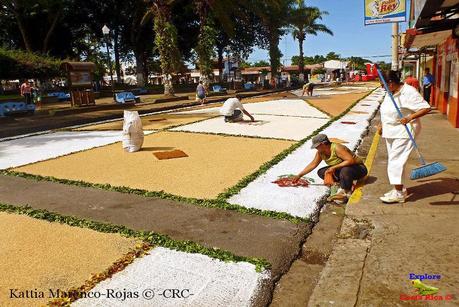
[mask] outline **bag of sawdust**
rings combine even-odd
[[[135,152],[140,150],[143,144],[144,136],[142,124],[140,117],[137,111],[126,111],[125,109],[124,113],[123,132],[122,143],[123,149],[127,152]]]

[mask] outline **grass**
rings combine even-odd
[[[8,95],[0,95],[0,100],[14,99],[18,99],[23,98],[21,95],[15,94],[12,94]]]

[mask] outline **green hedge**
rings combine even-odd
[[[0,48],[0,79],[15,79],[30,78],[45,79],[60,76],[65,76],[64,71],[60,69],[61,62],[60,60],[23,51]]]

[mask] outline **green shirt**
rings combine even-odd
[[[330,166],[334,166],[340,164],[344,160],[337,156],[336,151],[336,143],[331,143],[331,152],[329,157],[327,158],[324,154],[320,154],[320,156],[325,163]],[[345,147],[352,155],[356,162],[356,164],[363,164],[363,160],[352,152],[346,147]]]

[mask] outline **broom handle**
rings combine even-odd
[[[395,107],[400,118],[401,119],[404,117],[393,96],[390,90],[389,89],[387,84],[379,68],[377,68],[378,75],[384,86],[386,91],[388,94],[394,106]],[[420,152],[416,142],[410,130],[407,125],[404,125],[405,128],[408,134],[411,141],[412,141],[420,160],[421,164],[425,166],[426,163],[423,157]]]

